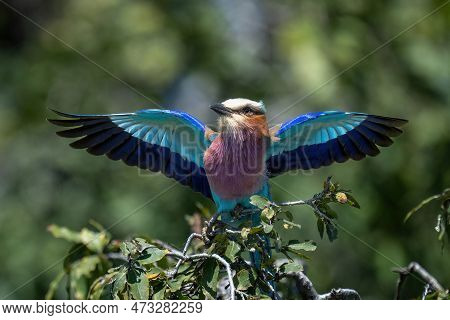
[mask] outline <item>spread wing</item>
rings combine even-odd
[[[182,184],[190,186],[194,190],[200,192],[204,195],[211,198],[211,193],[203,165],[203,155],[210,143],[207,136],[212,131],[197,119],[186,113],[174,111],[154,109],[145,109],[133,113],[98,115],[70,114],[52,110],[66,119],[48,119],[51,123],[60,126],[73,128],[57,132],[59,136],[70,138],[80,138],[69,145],[77,149],[85,149],[93,155],[104,155],[113,160],[122,160],[125,164],[156,172],[160,171],[167,176],[175,179]]]
[[[307,113],[282,124],[280,128],[275,131],[274,138],[269,149],[266,163],[269,176],[274,176],[295,169],[306,169],[317,168],[330,165],[334,162],[343,162],[349,159],[360,160],[367,155],[375,156],[380,152],[377,146],[387,147],[394,142],[389,138],[400,135],[402,131],[398,128],[407,123],[407,120],[352,112],[327,111],[321,112]]]

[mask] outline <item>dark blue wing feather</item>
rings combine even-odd
[[[182,112],[163,110],[148,109],[138,111],[134,113],[109,115],[84,115],[68,114],[53,110],[59,115],[67,119],[48,120],[53,124],[71,128],[56,133],[60,136],[70,138],[81,138],[70,144],[73,148],[84,149],[94,155],[104,155],[113,160],[122,160],[125,164],[156,172],[160,172],[184,185],[188,185],[194,190],[200,192],[206,196],[212,198],[211,192],[203,166],[203,154],[210,142],[205,136],[206,127],[198,120],[188,114]]]
[[[274,176],[290,170],[301,169],[313,169],[329,165],[335,162],[341,163],[349,159],[362,160],[366,155],[375,156],[380,152],[377,146],[385,147],[390,146],[393,142],[389,137],[395,137],[402,133],[399,127],[405,124],[407,120],[351,112],[327,111],[307,113],[282,124],[276,133],[268,152],[266,164],[269,176]]]

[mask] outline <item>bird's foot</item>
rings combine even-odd
[[[239,218],[241,214],[245,209],[241,204],[237,204],[231,213],[232,217],[235,218]]]

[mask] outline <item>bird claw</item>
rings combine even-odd
[[[235,218],[238,218],[244,210],[245,209],[241,204],[237,204],[233,210],[232,212],[232,216]]]

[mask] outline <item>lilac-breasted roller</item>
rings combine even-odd
[[[73,128],[57,132],[60,136],[70,138],[82,138],[70,144],[75,149],[85,149],[93,155],[104,155],[113,160],[122,160],[125,164],[162,173],[214,200],[218,210],[225,221],[232,219],[230,212],[238,205],[244,208],[252,207],[248,199],[256,194],[270,199],[269,178],[296,169],[314,169],[350,159],[360,160],[367,156],[375,156],[380,152],[377,146],[386,147],[394,143],[390,138],[403,133],[399,128],[405,124],[406,120],[354,112],[328,111],[306,113],[275,127],[269,128],[263,103],[240,98],[228,100],[210,107],[218,114],[218,128],[215,132],[189,114],[178,111],[151,109],[140,110],[133,113],[98,115],[70,114],[54,111],[67,119],[49,120],[52,124]]]

